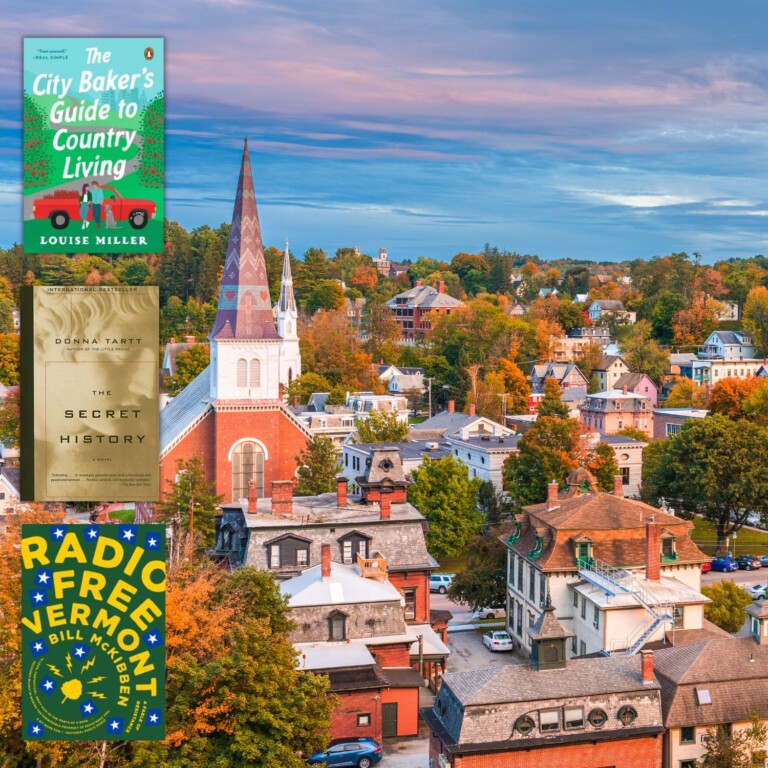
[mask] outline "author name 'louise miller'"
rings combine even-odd
[[[147,245],[147,237],[134,235],[133,236],[101,235],[90,236],[88,235],[79,235],[75,236],[40,236],[39,245]]]

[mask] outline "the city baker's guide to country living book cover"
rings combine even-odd
[[[164,126],[164,42],[162,38],[28,38],[24,40],[23,126],[24,248],[29,253],[157,253],[163,250]]]

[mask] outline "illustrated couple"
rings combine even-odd
[[[80,216],[82,220],[82,229],[87,228],[90,224],[88,217],[89,206],[92,206],[93,218],[97,228],[101,228],[101,223],[102,205],[105,209],[105,220],[107,228],[114,228],[116,225],[111,203],[104,203],[104,192],[97,180],[92,180],[90,187],[88,183],[83,184],[80,199]]]

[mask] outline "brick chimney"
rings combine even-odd
[[[437,287],[438,293],[442,294],[445,293],[445,284],[444,280],[439,280],[437,284]]]
[[[292,514],[293,500],[293,481],[289,480],[276,480],[272,482],[272,515],[288,515]]]
[[[622,390],[624,395],[627,395],[628,393],[628,389],[627,385],[623,385],[623,386]]]
[[[293,408],[298,407],[299,403],[299,397],[295,395],[293,398]]]
[[[192,344],[196,343],[195,342],[195,336],[191,335],[188,335],[184,337],[185,343]]]
[[[251,480],[248,484],[248,514],[255,514],[257,511],[257,489],[255,481]]]
[[[448,413],[454,413],[455,411],[455,400],[449,400],[447,406]]]
[[[473,418],[476,414],[476,405],[473,403],[468,405],[468,415]]]
[[[414,288],[415,287],[421,287],[422,285],[422,280],[416,280]]]
[[[620,498],[623,497],[623,477],[620,473],[614,476],[614,482],[613,495]]]
[[[331,559],[330,544],[322,544],[321,551],[321,574],[324,580],[330,578],[331,574]]]
[[[660,581],[661,537],[661,525],[650,519],[646,525],[646,550],[645,555],[646,579],[653,581]]]
[[[643,650],[641,653],[641,675],[643,684],[654,684],[654,671],[653,650]]]
[[[391,499],[389,493],[382,493],[380,500],[380,520],[386,520],[390,519],[391,513]]]
[[[554,480],[547,484],[547,493],[546,510],[550,511],[559,507],[558,500],[558,495],[559,487],[557,481]]]
[[[337,478],[337,507],[344,507],[347,505],[348,481],[346,477],[341,476]]]

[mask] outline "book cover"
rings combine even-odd
[[[22,734],[26,740],[157,740],[165,737],[165,526],[160,524],[92,525],[56,525],[26,524],[22,526]]]
[[[164,42],[162,38],[28,38],[24,40],[23,113],[24,249],[32,253],[159,253],[163,249],[164,136]]]
[[[158,501],[159,488],[159,289],[155,286],[32,286],[22,289],[21,304],[20,460],[22,501],[102,501],[111,500]]]

